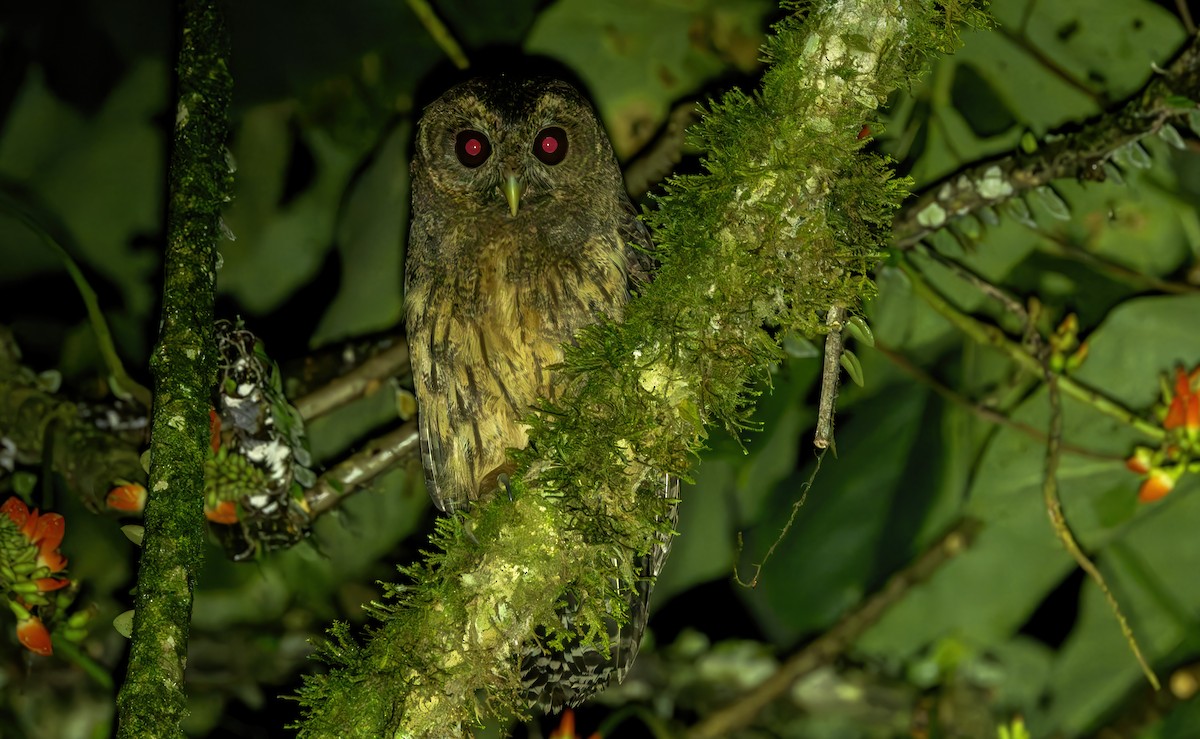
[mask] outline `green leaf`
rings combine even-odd
[[[665,0],[615,0],[598,4],[589,0],[560,0],[540,14],[525,43],[525,52],[551,56],[569,65],[585,82],[600,111],[618,157],[628,157],[647,143],[667,116],[671,105],[686,95],[696,94],[700,85],[732,64],[744,72],[756,68],[763,39],[763,18],[775,5],[765,1],[701,0],[684,4]]]

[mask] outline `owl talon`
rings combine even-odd
[[[503,490],[507,496],[510,503],[514,501],[514,498],[509,476],[506,473],[502,473],[497,476],[497,482],[499,489]]]
[[[474,534],[472,522],[467,518],[463,523],[463,531],[466,538],[474,545],[479,546],[480,542]]]

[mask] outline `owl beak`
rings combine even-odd
[[[519,207],[520,197],[525,187],[524,183],[514,172],[507,175],[501,186],[505,198],[509,205],[512,216],[516,217]]]

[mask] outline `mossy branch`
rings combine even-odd
[[[133,633],[127,675],[118,697],[119,737],[182,736],[181,721],[185,714],[184,674],[195,576],[203,560],[205,535],[203,512],[204,462],[208,454],[210,394],[215,374],[213,310],[217,243],[221,233],[220,209],[229,199],[231,177],[224,146],[228,130],[227,116],[232,84],[227,67],[228,37],[219,4],[204,0],[187,0],[180,4],[181,31],[176,72],[178,94],[170,162],[162,328],[151,362],[154,379],[149,495],[144,518],[145,534],[138,572]]]
[[[961,20],[985,21],[972,3],[904,0],[819,2],[777,26],[765,49],[770,65],[755,96],[732,92],[715,102],[691,136],[707,155],[704,175],[674,178],[648,218],[655,231],[661,265],[653,284],[628,307],[623,325],[598,325],[581,333],[566,360],[564,400],[533,417],[529,447],[517,456],[521,472],[511,502],[504,495],[472,512],[473,519],[442,520],[424,563],[408,571],[412,585],[392,588],[390,603],[373,607],[381,623],[361,647],[340,624],[322,654],[334,669],[309,679],[300,697],[307,713],[300,732],[307,736],[457,736],[486,716],[522,712],[516,655],[540,631],[549,642],[575,635],[604,648],[606,609],[622,601],[614,591],[632,586],[635,559],[666,533],[657,470],[684,476],[713,424],[736,432],[747,425],[753,385],[781,355],[778,339],[790,332],[820,336],[828,308],[841,305],[853,316],[874,287],[866,274],[878,256],[908,183],[894,179],[887,160],[864,154],[858,134],[893,89],[908,82],[926,56],[951,49]],[[580,606],[577,635],[566,634],[554,611],[568,588]]]

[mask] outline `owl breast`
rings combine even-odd
[[[461,249],[437,249],[443,258],[439,267],[411,280],[407,299],[414,380],[421,412],[423,445],[427,447],[427,481],[436,504],[447,511],[494,493],[498,475],[509,472],[506,450],[527,445],[527,427],[523,422],[540,399],[557,400],[561,391],[554,368],[563,360],[563,347],[581,328],[604,317],[619,319],[626,297],[624,247],[615,230],[580,239],[581,229],[561,219],[556,224],[529,212],[528,218],[485,219],[451,229],[446,238]]]

